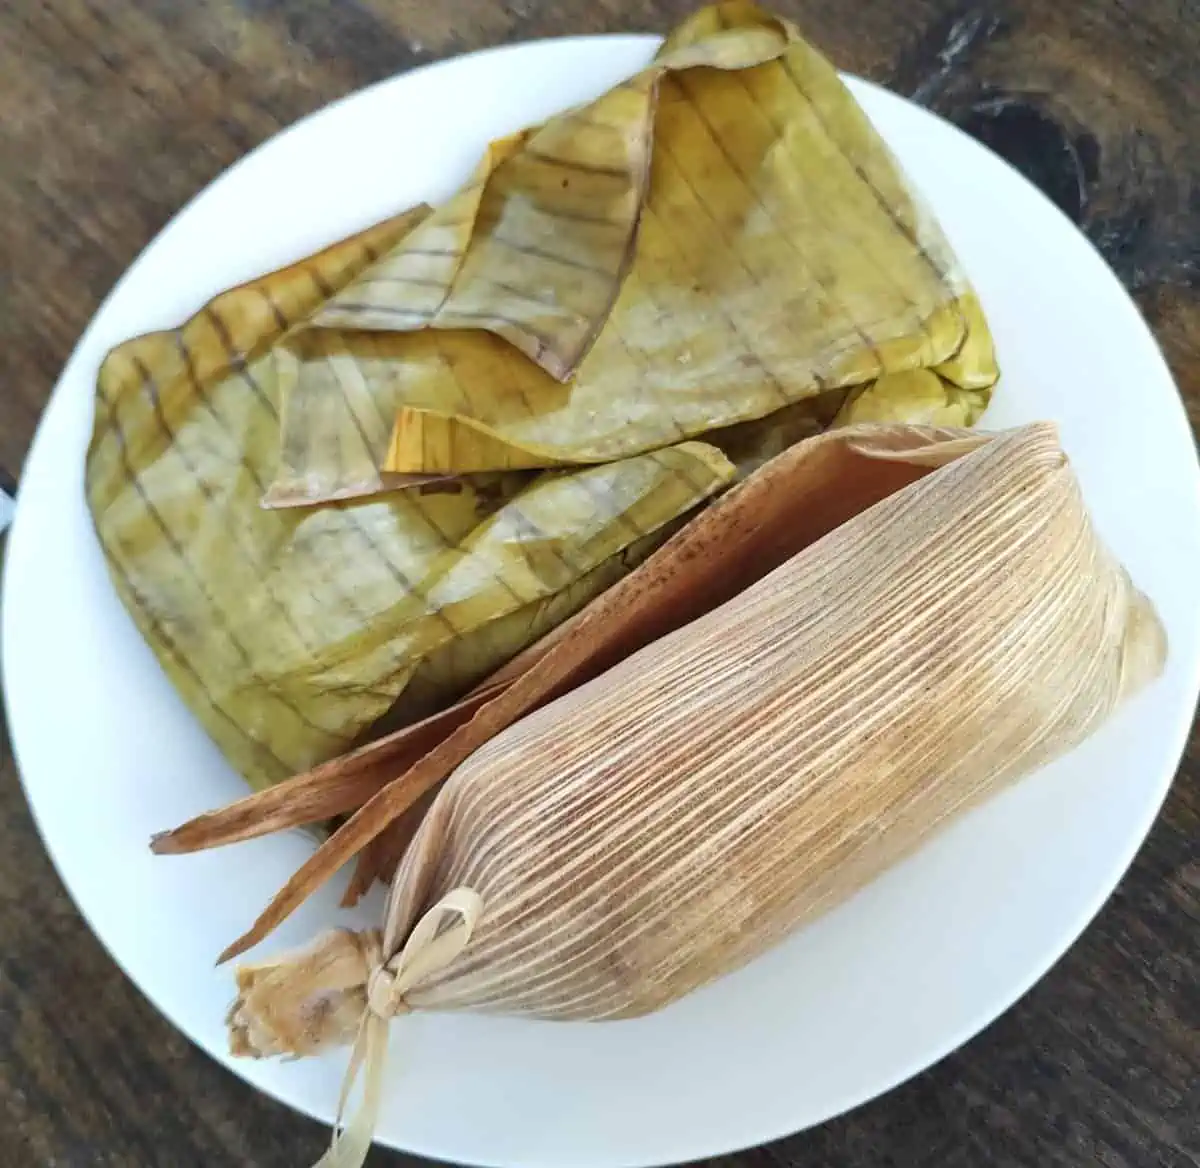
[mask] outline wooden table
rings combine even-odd
[[[75,339],[117,277],[181,204],[228,165],[281,127],[339,95],[414,65],[482,45],[537,36],[666,27],[691,7],[685,0],[203,0],[10,0],[0,11],[0,472],[17,477],[42,406]],[[1180,1168],[1200,1164],[1200,745],[1194,740],[1163,815],[1121,889],[1072,951],[1031,994],[960,1053],[900,1089],[847,1117],[729,1163],[826,1168]],[[1194,421],[1200,421],[1200,154],[1200,11],[1188,0],[973,3],[968,0],[798,0],[781,5],[842,65],[918,98],[989,144],[1033,178],[1087,233],[1137,298],[1165,347]],[[67,899],[33,830],[6,745],[0,757],[0,1164],[299,1167],[315,1160],[327,1135],[318,1126],[251,1092],[174,1032],[113,965]],[[1030,258],[1030,280],[1053,279]],[[379,1152],[375,1164],[404,1159]]]

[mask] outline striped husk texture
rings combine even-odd
[[[395,877],[383,931],[369,942],[377,960],[363,962],[363,945],[346,934],[330,934],[309,952],[242,969],[231,1024],[235,1048],[244,1054],[307,1053],[353,1038],[364,1010],[376,1024],[396,1010],[474,1010],[561,1019],[617,1019],[651,1012],[745,963],[801,924],[842,901],[915,848],[948,819],[1081,742],[1125,698],[1160,673],[1167,645],[1151,605],[1097,539],[1053,426],[1041,424],[993,436],[901,426],[857,427],[821,436],[781,457],[790,465],[828,468],[849,495],[869,499],[871,476],[892,475],[897,487],[724,603],[499,733],[456,768],[434,802]],[[414,937],[463,895],[473,898],[460,952],[395,993],[385,989],[414,959]],[[333,1017],[331,995],[350,1007]]]
[[[621,1019],[655,1010],[753,958],[800,924],[839,902],[905,855],[950,817],[1078,743],[1107,717],[1122,698],[1160,671],[1166,645],[1152,608],[1093,534],[1076,481],[1051,426],[1039,425],[1002,435],[864,512],[717,610],[643,650],[603,676],[518,723],[474,754],[449,780],[396,881],[384,948],[397,949],[418,913],[456,886],[474,889],[486,907],[470,943],[454,963],[407,995],[411,1008],[476,1010],[563,1019]]]

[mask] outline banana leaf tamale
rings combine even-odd
[[[716,492],[823,427],[866,419],[971,424],[983,409],[997,374],[984,313],[940,230],[831,66],[788,23],[735,0],[702,10],[673,33],[649,67],[589,104],[491,144],[469,182],[440,208],[417,207],[289,267],[221,295],[180,328],[135,339],[111,352],[100,371],[87,496],[117,589],[176,686],[238,770],[258,788],[320,765],[364,740],[436,714],[610,588]]]

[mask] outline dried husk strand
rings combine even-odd
[[[444,711],[349,752],[279,784],[251,794],[151,838],[151,849],[158,854],[183,854],[240,842],[291,828],[314,825],[359,809],[399,774],[403,773],[465,722],[506,683],[486,686]]]
[[[385,1019],[412,1009],[471,1010],[564,1019],[619,1019],[653,1011],[746,962],[805,921],[842,901],[915,848],[949,819],[1078,743],[1162,669],[1166,641],[1153,609],[1096,539],[1054,428],[1042,424],[999,436],[865,511],[730,601],[513,726],[469,757],[444,786],[396,876],[377,961],[363,966],[363,987],[336,990],[294,977],[328,951],[329,941],[273,969],[277,993],[244,995],[235,1010],[239,1035],[253,1033],[263,1054],[279,1049],[319,995],[326,1012],[350,1001],[362,1011],[351,1078],[365,1065],[368,1104],[350,1127],[355,1138],[323,1163],[348,1168],[361,1162],[380,1097]],[[398,989],[395,976],[447,912],[458,912],[461,946],[444,964],[428,961]],[[937,445],[915,453],[938,462]]]
[[[157,854],[184,854],[245,841],[288,829],[318,824],[355,811],[470,719],[474,713],[542,658],[581,619],[581,611],[528,647],[452,707],[361,746],[272,787],[244,797],[152,837],[151,848]]]
[[[436,795],[438,787],[428,791],[403,813],[395,819],[359,853],[351,879],[340,902],[343,907],[354,907],[378,880],[389,886],[407,850],[416,834]]]

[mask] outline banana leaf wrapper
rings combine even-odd
[[[763,417],[817,394],[855,389],[856,407],[844,417],[974,423],[998,374],[983,311],[938,225],[830,64],[790,25],[741,0],[704,9],[672,34],[650,67],[591,103],[492,145],[471,182],[320,307],[305,329],[279,346],[277,374],[283,407],[280,470],[267,495],[278,506],[376,491],[390,475],[435,477],[611,460]]]
[[[735,469],[716,448],[695,441],[577,471],[509,472],[423,486],[318,508],[267,511],[259,503],[278,465],[280,404],[272,371],[278,341],[412,228],[428,211],[421,207],[294,265],[217,297],[183,327],[134,339],[108,354],[99,374],[85,488],[92,516],[117,591],[176,688],[237,770],[257,789],[342,754],[395,705],[415,679],[425,707],[450,702],[570,615],[672,530],[670,525],[731,481]]]

